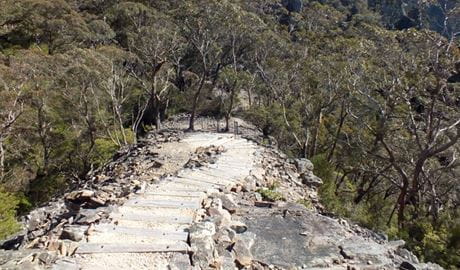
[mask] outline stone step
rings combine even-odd
[[[147,207],[168,208],[175,208],[179,209],[184,208],[197,209],[201,207],[199,200],[194,201],[176,200],[178,201],[166,200],[153,200],[138,198],[140,199],[131,199],[127,201],[124,205],[126,206],[135,207]]]
[[[217,164],[213,164],[208,167],[209,170],[220,170],[234,172],[240,172],[240,174],[245,174],[249,172],[252,168],[252,167],[243,166],[239,165],[241,166],[228,165],[224,162],[225,163]]]
[[[226,180],[233,183],[241,177],[244,173],[239,171],[221,170],[223,169],[213,168],[209,168],[209,170],[207,171],[201,171],[200,173],[214,178]]]
[[[198,188],[200,188],[201,191],[207,191],[210,189],[218,189],[224,187],[224,185],[220,184],[216,184],[206,183],[196,179],[186,178],[179,178],[174,182],[177,184],[187,185],[192,187],[194,186]]]
[[[93,231],[94,233],[111,234],[117,234],[133,236],[137,236],[147,238],[161,239],[165,239],[173,241],[187,241],[188,237],[188,232],[169,230],[152,229],[131,227],[119,226],[111,224],[101,224],[95,226]]]
[[[166,193],[161,194],[155,193],[149,193],[143,192],[145,193],[138,193],[130,197],[130,199],[147,199],[151,200],[155,199],[160,200],[170,200],[175,201],[179,200],[190,201],[198,200],[204,198],[205,194],[203,193],[200,195],[190,196],[192,195],[176,195],[178,194],[173,195],[169,195]]]
[[[220,186],[226,186],[230,184],[234,183],[234,178],[230,175],[222,175],[212,174],[210,171],[198,170],[190,173],[187,177],[197,179],[204,179],[207,181],[212,181],[212,182],[220,184]]]
[[[175,231],[173,230],[181,231],[185,231],[189,228],[191,223],[160,223],[152,221],[138,220],[124,220],[120,219],[113,223],[113,224],[117,224],[117,226],[129,227],[138,228],[151,229],[160,230],[164,230]]]
[[[204,194],[203,192],[199,192],[183,191],[175,190],[177,191],[156,191],[155,189],[151,191],[150,191],[148,187],[144,193],[138,193],[140,197],[141,196],[149,196],[166,197],[170,197],[189,198],[200,198],[205,195]]]
[[[116,244],[114,243],[123,244],[174,244],[178,242],[185,242],[187,241],[181,240],[170,239],[166,237],[161,237],[145,236],[122,233],[107,233],[109,232],[101,233],[96,232],[89,235],[88,238],[88,243],[107,243]],[[138,229],[144,229],[143,227]]]
[[[244,161],[248,162],[252,161],[251,157],[250,156],[252,151],[243,151],[246,152],[247,153],[241,153],[244,152],[239,150],[239,149],[229,149],[228,151],[221,154],[218,158],[218,160],[225,160]]]
[[[191,216],[172,216],[152,214],[146,214],[126,213],[112,213],[110,216],[112,219],[117,221],[121,220],[134,221],[138,221],[151,222],[156,224],[160,223],[173,224],[189,224],[193,221],[193,217]]]
[[[179,177],[175,177],[168,180],[163,187],[168,186],[174,186],[178,188],[188,189],[190,191],[199,192],[203,192],[207,190],[208,188],[212,188],[216,186],[213,185],[208,183],[202,182],[197,181],[187,180],[184,178]]]
[[[244,142],[233,142],[235,143],[230,143],[222,145],[228,150],[239,149],[245,149],[252,150],[257,148],[257,146],[252,143]],[[228,151],[227,152],[224,153],[228,153]]]
[[[235,170],[237,170],[242,171],[240,170],[248,171],[252,169],[252,166],[247,166],[240,163],[238,164],[239,163],[229,164],[224,162],[217,164],[217,163],[210,166],[210,168],[216,168],[223,167]]]
[[[237,164],[252,164],[251,159],[242,158],[238,158],[224,157],[220,157],[214,164],[228,163]]]
[[[77,254],[107,253],[145,253],[168,252],[180,252],[185,253],[189,252],[189,247],[186,243],[178,242],[172,245],[168,244],[125,244],[115,243],[117,244],[109,243],[81,243],[76,251]]]
[[[126,214],[149,215],[153,215],[170,217],[171,216],[185,216],[194,217],[196,209],[190,208],[169,208],[161,207],[147,206],[138,205],[134,206],[123,206],[118,208],[116,212],[112,212],[115,214]],[[199,201],[201,205],[201,198]]]
[[[207,193],[216,191],[218,189],[214,187],[208,187],[197,185],[192,185],[182,182],[170,182],[166,184],[165,184],[160,187],[156,189],[156,191],[167,192],[165,191],[175,190],[175,191],[179,190],[183,191],[200,192],[207,192]]]
[[[225,186],[233,181],[226,179],[218,178],[209,176],[205,174],[192,173],[182,176],[177,176],[176,181],[182,182],[184,179],[187,180],[206,184],[219,187],[224,186]]]

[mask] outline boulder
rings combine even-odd
[[[216,232],[216,228],[214,223],[209,221],[202,222],[193,224],[189,230],[190,234],[190,241],[192,252],[192,259],[195,264],[203,269],[208,269],[208,266],[214,263],[215,259],[214,257],[215,243],[213,237]]]
[[[316,176],[311,172],[305,172],[300,175],[302,180],[302,183],[307,186],[312,188],[316,188],[320,187],[323,183],[323,182],[320,178]]]
[[[236,237],[232,250],[235,254],[235,259],[238,263],[240,265],[244,267],[248,267],[251,266],[253,260],[253,256],[250,250],[250,246],[244,240],[239,237]]]
[[[214,197],[220,199],[222,208],[233,214],[234,213],[235,213],[238,207],[238,206],[233,199],[232,195],[228,194],[224,194],[218,193],[211,195]]]
[[[295,162],[296,167],[299,174],[301,174],[307,172],[311,172],[314,170],[314,166],[312,162],[310,160],[303,158],[299,159],[296,159]]]
[[[84,239],[85,233],[87,229],[87,226],[65,226],[63,230],[60,238],[63,239],[67,239],[78,242]]]

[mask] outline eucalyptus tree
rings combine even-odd
[[[55,1],[47,0],[27,0],[14,3],[9,3],[16,6],[16,12],[12,14],[5,23],[15,25],[14,31],[10,33],[11,39],[21,44],[35,43],[47,45],[47,51],[51,54],[65,50],[74,45],[83,44],[87,39],[90,31],[83,17],[72,9],[72,7],[65,1],[59,0]]]
[[[16,124],[19,118],[22,114],[24,110],[24,102],[23,98],[24,94],[24,81],[20,79],[20,76],[10,67],[0,64],[0,74],[3,74],[0,78],[0,103],[1,107],[0,114],[0,184],[4,181],[8,172],[7,164],[6,163],[9,144],[8,143],[9,139],[15,131]]]
[[[193,85],[192,102],[190,110],[189,130],[194,130],[194,121],[200,105],[200,100],[204,88],[208,87],[212,89],[216,86],[221,72],[224,68],[231,65],[235,68],[242,63],[241,58],[251,48],[251,27],[257,27],[261,22],[256,20],[251,14],[246,13],[237,5],[229,1],[194,1],[189,3],[185,3],[183,7],[187,12],[185,21],[182,25],[182,34],[188,42],[188,51],[182,62],[184,66],[194,73],[198,75],[198,79]],[[221,23],[216,24],[217,20]]]
[[[377,47],[373,54],[382,56],[378,62],[369,63],[359,76],[363,79],[362,88],[354,93],[362,109],[359,112],[355,109],[351,111],[354,124],[362,128],[355,142],[367,152],[367,156],[380,162],[380,169],[376,168],[375,174],[389,182],[392,187],[397,189],[395,203],[389,219],[397,212],[399,226],[405,226],[407,219],[417,219],[423,213],[435,218],[441,206],[449,204],[450,198],[447,192],[453,184],[452,178],[458,165],[456,150],[460,137],[460,111],[455,103],[455,87],[446,83],[453,69],[458,56],[450,50],[446,51],[449,42],[441,40],[431,33],[418,33],[410,36],[395,36],[399,41],[399,48]],[[405,51],[404,57],[401,57],[400,51]],[[407,213],[407,206],[410,206],[409,217]],[[381,74],[375,77],[371,74]]]
[[[137,36],[129,44],[130,50],[138,56],[140,64],[131,74],[139,81],[140,85],[148,97],[148,109],[154,112],[146,116],[146,123],[154,122],[157,130],[161,128],[161,110],[166,108],[169,98],[169,94],[174,85],[172,82],[176,74],[175,71],[176,64],[180,58],[185,43],[184,39],[180,36],[178,28],[172,20],[166,16],[157,12],[152,9],[151,11],[155,19],[146,26],[141,27]]]

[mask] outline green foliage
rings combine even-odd
[[[297,203],[301,204],[307,208],[308,209],[314,209],[314,205],[313,207],[311,200],[307,199],[301,199],[297,201]]]
[[[420,220],[418,223],[414,224],[400,232],[399,236],[409,240],[408,244],[412,251],[413,250],[418,257],[427,261],[437,261],[440,265],[445,265],[447,269],[457,269],[460,262],[460,252],[457,246],[452,246],[452,239],[458,238],[458,224],[451,228],[452,224],[437,224],[437,226],[433,226],[429,220]]]
[[[12,194],[7,192],[2,188],[0,186],[0,240],[16,232],[20,227],[15,217],[16,213],[16,208],[17,210],[20,200]]]
[[[92,163],[96,166],[100,166],[107,162],[116,152],[119,148],[119,144],[112,139],[108,138],[99,138],[95,140],[95,152],[92,159]],[[131,129],[125,129],[124,131],[128,143],[131,144],[134,142],[135,136]],[[113,135],[116,137],[121,137],[120,131],[118,134]]]
[[[258,193],[261,194],[264,200],[272,202],[280,201],[284,201],[286,200],[282,194],[278,192],[273,189],[267,188],[262,188],[257,190]]]

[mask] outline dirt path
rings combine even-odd
[[[199,220],[203,199],[212,192],[235,184],[248,176],[253,167],[254,157],[257,148],[256,144],[229,134],[205,133],[192,133],[180,142],[164,144],[159,153],[167,158],[164,167],[165,171],[179,170],[176,176],[166,178],[157,183],[147,185],[139,192],[131,196],[127,202],[111,214],[112,222],[108,224],[100,224],[95,226],[88,238],[88,242],[81,242],[77,251],[77,262],[82,269],[192,269],[188,255],[189,248],[188,239],[188,229],[193,222]],[[197,147],[206,147],[211,145],[218,146],[223,145],[226,151],[219,155],[215,163],[204,167],[191,169],[182,167]]]

